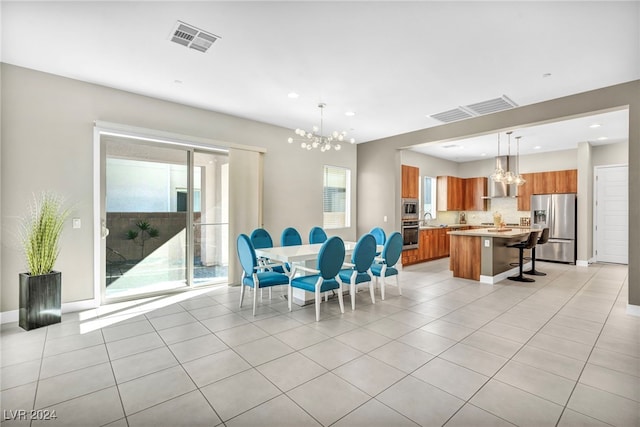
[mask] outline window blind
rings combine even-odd
[[[344,228],[350,226],[350,169],[325,165],[324,170],[323,195],[323,228],[327,229]]]

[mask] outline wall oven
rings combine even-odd
[[[419,212],[419,206],[418,199],[402,198],[402,211],[401,216],[402,220],[418,220]]]
[[[403,240],[403,250],[414,249],[419,247],[419,220],[403,220],[401,229]]]

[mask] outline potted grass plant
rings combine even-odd
[[[28,272],[19,274],[19,326],[26,330],[37,328],[61,322],[61,272],[52,270],[59,254],[59,242],[65,222],[70,212],[60,197],[51,193],[44,192],[39,195],[34,195],[33,199],[29,206],[28,215],[23,218],[21,237]]]

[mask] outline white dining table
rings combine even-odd
[[[308,244],[255,249],[256,256],[291,264],[299,263],[311,268],[316,268],[315,262],[317,259],[321,248],[323,244],[320,243],[316,244]],[[307,292],[301,289],[293,288],[293,302],[299,305],[304,305],[309,302],[313,302],[313,294]],[[350,260],[349,256],[353,253],[357,242],[345,241],[345,260]],[[377,245],[377,252],[382,253],[383,245]]]

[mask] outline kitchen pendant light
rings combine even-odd
[[[503,183],[504,182],[508,184],[513,184],[516,178],[516,176],[511,169],[511,165],[509,165],[509,170],[505,171]],[[507,133],[508,137],[508,153],[507,158],[510,159],[511,157],[510,153],[511,141],[511,137],[512,131],[508,131]]]
[[[516,158],[516,176],[514,182],[517,186],[520,186],[526,183],[526,181],[522,176],[520,173],[519,162],[520,157],[519,152],[519,145],[521,136],[517,136],[519,137],[516,137],[516,145],[517,149]]]
[[[505,172],[502,168],[499,160],[500,154],[500,135],[499,132],[497,137],[498,147],[498,153],[496,159],[496,166],[494,172],[490,176],[491,179],[495,182],[503,182],[505,177]]]

